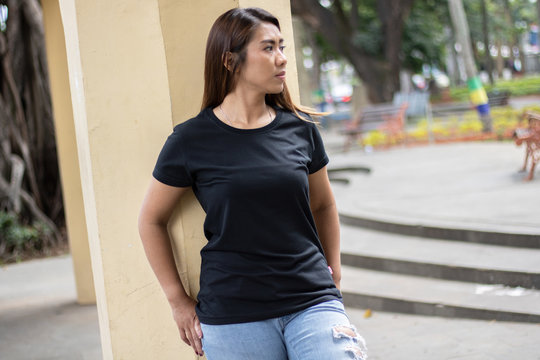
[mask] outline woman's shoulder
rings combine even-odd
[[[202,121],[206,114],[207,109],[202,109],[197,115],[175,125],[173,129],[173,133],[177,136],[182,136],[187,133],[196,132],[201,126],[203,121]]]
[[[313,117],[308,113],[304,112],[300,110],[297,110],[298,114],[290,110],[279,107],[276,107],[276,111],[280,111],[283,113],[283,117],[287,119],[288,121],[293,122],[297,124],[302,125],[309,127],[315,125]]]
[[[297,109],[298,115],[293,112],[288,110],[284,110],[287,114],[285,117],[289,119],[288,122],[294,124],[294,128],[301,128],[304,133],[308,136],[311,137],[313,133],[319,131],[320,123],[318,119],[314,116],[308,113]]]

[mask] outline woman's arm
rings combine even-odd
[[[309,186],[310,204],[321,243],[323,247],[328,264],[332,269],[333,273],[332,275],[337,288],[340,289],[341,271],[340,244],[340,230],[338,214],[334,196],[331,188],[326,166],[308,176]]]
[[[192,347],[197,354],[203,355],[201,341],[202,333],[195,309],[196,302],[187,295],[177,271],[167,227],[170,218],[180,198],[191,187],[174,187],[166,185],[153,178],[147,192],[140,211],[138,224],[139,232],[147,258],[171,306],[174,318],[179,329],[182,340]]]

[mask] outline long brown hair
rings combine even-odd
[[[204,78],[204,91],[201,109],[208,107],[215,107],[222,103],[226,95],[236,87],[234,73],[244,65],[246,58],[246,47],[260,23],[267,22],[273,24],[281,31],[278,19],[267,11],[261,8],[251,7],[249,8],[233,8],[221,15],[214,23],[209,34],[206,47]],[[269,106],[277,106],[294,113],[300,118],[307,121],[298,111],[311,115],[319,116],[327,114],[314,111],[308,107],[294,104],[285,82],[283,92],[276,94],[266,94],[265,101]],[[229,71],[223,64],[228,53],[231,53],[230,62],[231,67]]]

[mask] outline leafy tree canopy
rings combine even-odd
[[[405,22],[401,54],[402,66],[413,71],[420,71],[423,63],[442,64],[444,57],[444,45],[447,40],[443,27],[449,23],[449,18],[446,1],[428,0],[422,1],[415,1],[410,14]],[[384,38],[377,10],[377,0],[357,1],[358,15],[357,28],[351,40],[352,44],[362,49],[365,54],[378,59],[384,59]],[[322,60],[325,61],[338,59],[342,57],[331,45],[327,43],[321,35],[316,34],[317,42],[322,51]],[[344,0],[337,2],[329,2],[327,8],[338,13],[337,3],[341,3],[344,17],[350,17],[354,1]]]

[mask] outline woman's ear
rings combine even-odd
[[[233,68],[232,63],[233,65],[233,54],[229,51],[228,51],[224,53],[222,58],[223,62],[223,64],[228,71],[231,72]]]

